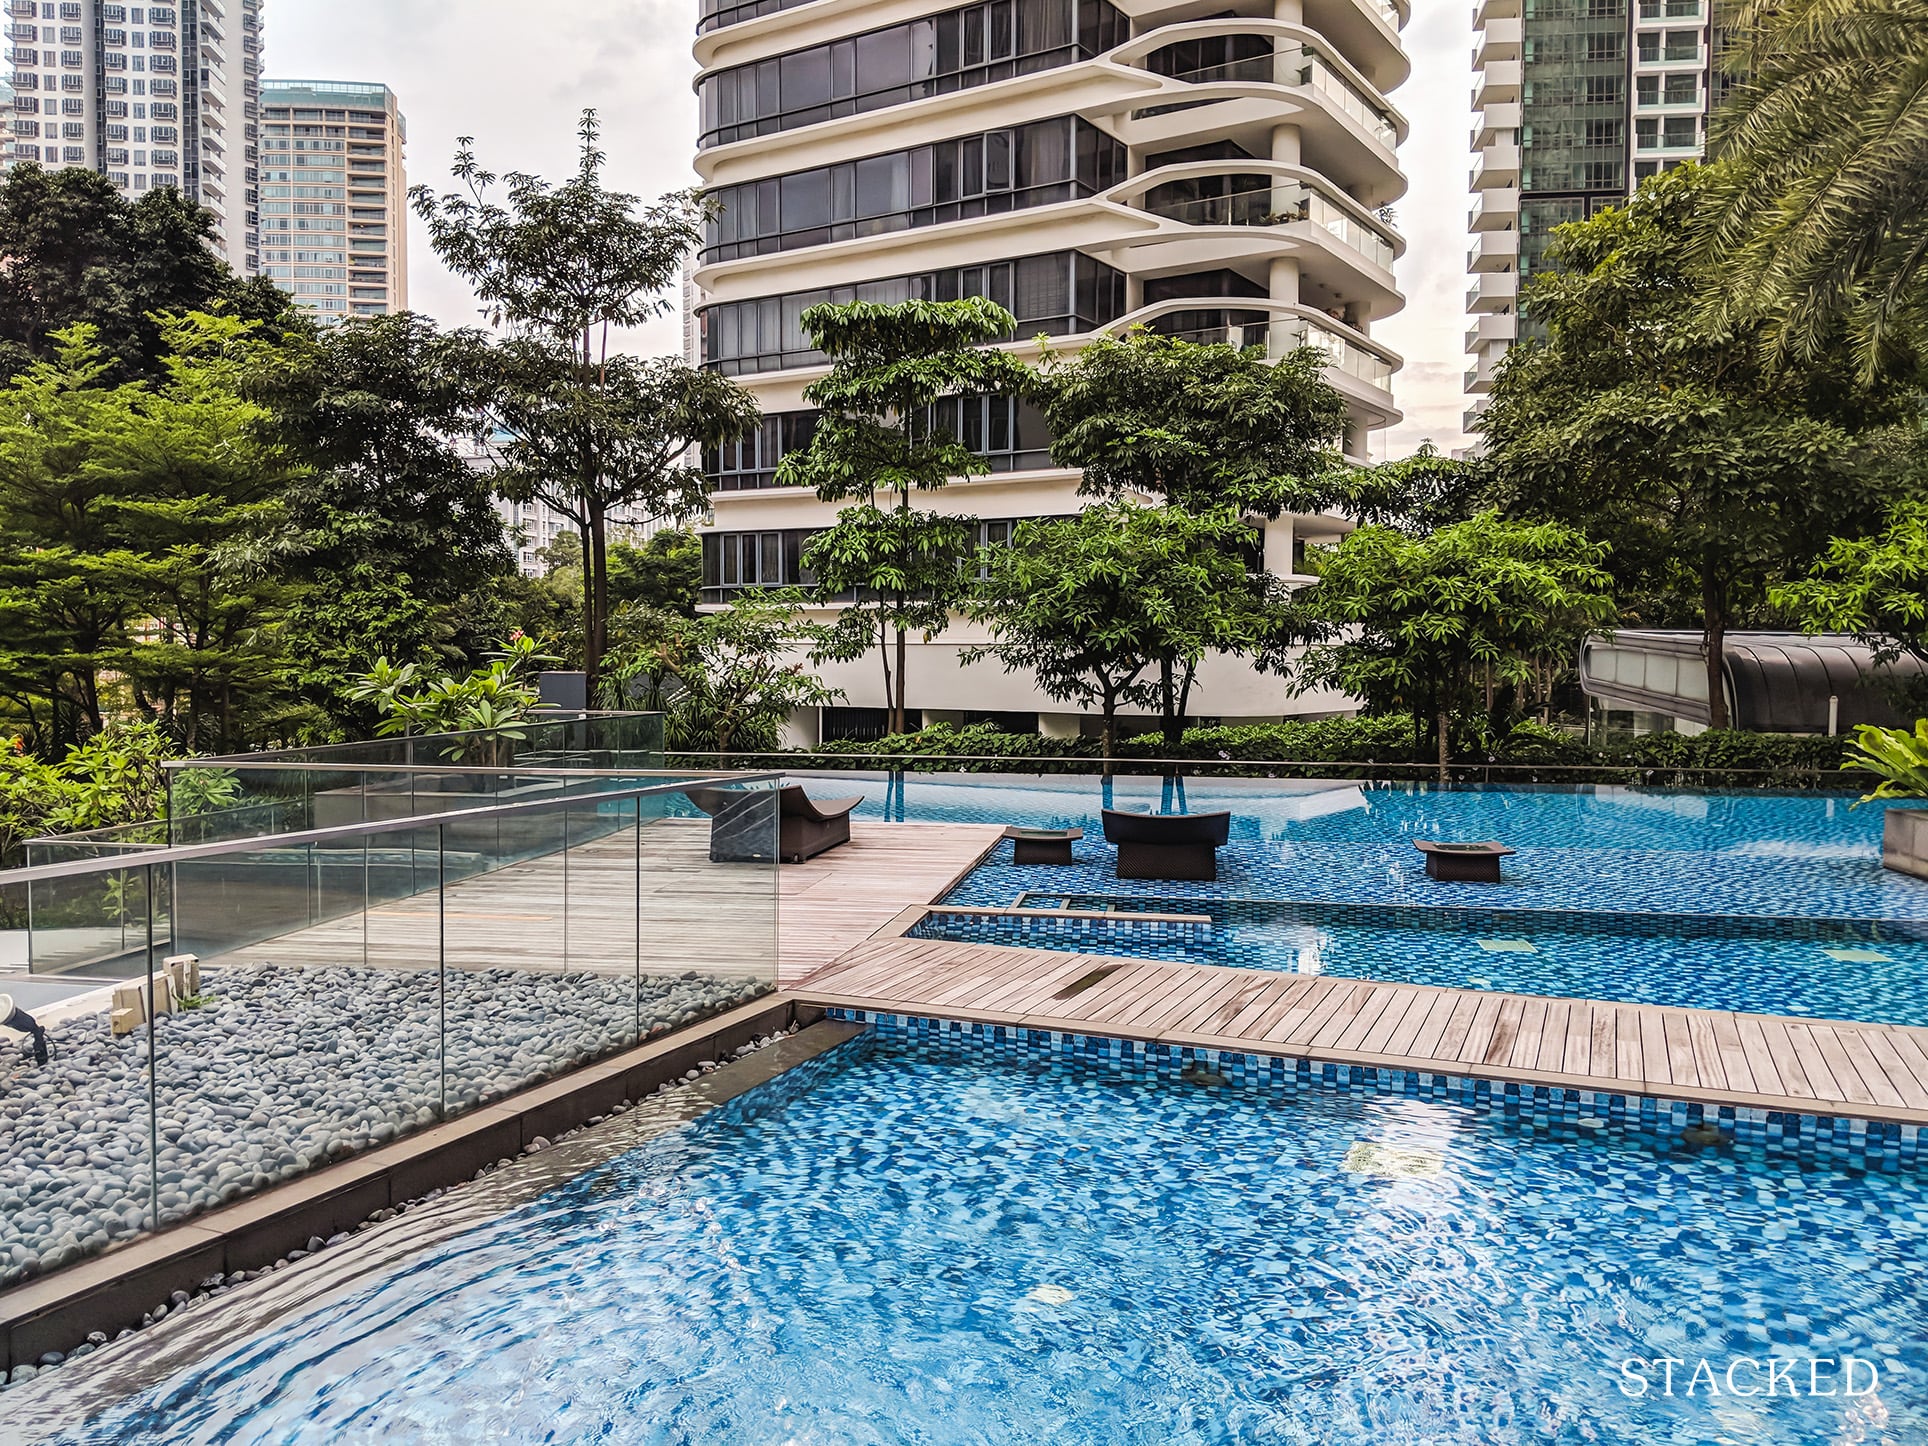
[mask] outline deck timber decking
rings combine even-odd
[[[779,871],[774,899],[767,886],[769,866],[715,865],[708,860],[709,820],[664,819],[646,824],[639,844],[634,827],[570,848],[566,870],[560,854],[531,859],[451,883],[442,912],[433,889],[236,949],[231,959],[324,967],[349,963],[400,969],[435,967],[444,943],[450,967],[627,972],[634,968],[637,912],[644,923],[644,970],[678,971],[692,967],[723,973],[755,973],[766,967],[772,909],[779,940],[779,981],[793,980],[824,966],[910,910],[932,903],[980,861],[1002,835],[998,827],[853,821],[851,843]]]
[[[875,937],[790,989],[811,1004],[1054,1030],[1580,1090],[1928,1125],[1928,1029],[1512,994],[899,937]]]

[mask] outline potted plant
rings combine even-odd
[[[1918,721],[1914,730],[1861,725],[1846,758],[1846,763],[1881,779],[1877,787],[1858,801],[1928,799],[1928,717]],[[1890,807],[1885,813],[1882,858],[1884,867],[1928,879],[1928,808]]]

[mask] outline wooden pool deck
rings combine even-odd
[[[431,892],[236,951],[247,958],[323,966],[359,957],[372,966],[432,967],[437,937],[444,937],[452,967],[633,969],[636,911],[645,919],[645,970],[695,967],[730,973],[767,968],[767,908],[773,906],[780,940],[779,983],[800,1002],[1077,1032],[1547,1086],[1928,1126],[1928,1029],[1557,998],[903,937],[903,932],[997,844],[998,827],[854,821],[851,844],[780,871],[773,899],[731,866],[709,864],[707,822],[667,820],[612,835],[572,850],[567,875],[559,858],[534,859],[451,885],[441,920]]]
[[[810,1004],[1086,1033],[1347,1064],[1807,1114],[1834,1114],[1914,1125],[1928,1124],[1928,1029],[1545,997],[888,936],[872,938],[790,989]]]
[[[451,883],[444,901],[432,889],[279,935],[207,961],[328,967],[350,962],[378,968],[431,969],[445,956],[450,967],[629,972],[636,964],[637,919],[642,918],[644,972],[702,970],[735,975],[766,971],[771,930],[778,936],[780,983],[820,969],[910,910],[936,901],[979,862],[1002,835],[998,827],[853,821],[851,842],[805,863],[782,867],[771,890],[768,869],[709,862],[709,820],[667,819],[620,830],[559,855],[531,859]]]

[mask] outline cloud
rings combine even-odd
[[[610,184],[649,198],[694,184],[693,0],[582,0],[571,6],[536,7],[519,0],[274,0],[265,19],[268,76],[384,82],[396,92],[408,121],[408,179],[444,190],[457,136],[473,135],[481,163],[498,172],[525,170],[558,178],[576,165],[575,117],[587,105],[602,112]],[[1410,247],[1397,270],[1407,309],[1375,327],[1375,334],[1407,358],[1395,388],[1407,421],[1383,435],[1381,453],[1402,456],[1426,436],[1447,450],[1461,443],[1465,269],[1471,30],[1468,5],[1419,0],[1405,38],[1414,63],[1414,77],[1393,97],[1413,127],[1401,156],[1411,187],[1396,209]],[[479,315],[469,288],[440,268],[417,221],[411,231],[411,305],[448,325],[469,324]],[[674,351],[681,346],[679,321],[670,316],[641,329],[630,341],[640,351]]]

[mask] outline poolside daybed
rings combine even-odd
[[[850,840],[849,814],[863,801],[862,796],[822,801],[812,799],[801,785],[788,785],[777,791],[700,788],[688,790],[690,800],[713,819],[710,852],[712,862],[768,862],[769,812],[774,798],[778,809],[778,856],[783,863],[800,863]]]

